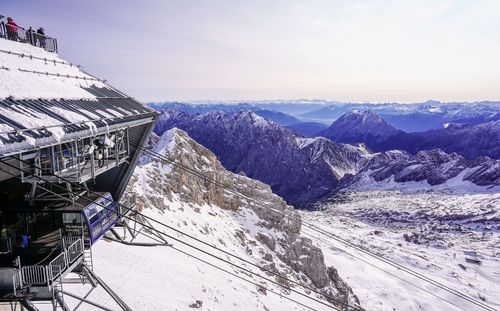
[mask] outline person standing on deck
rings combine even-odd
[[[36,46],[37,39],[36,36],[35,32],[32,28],[31,25],[28,30],[26,32],[26,36],[29,43],[35,46]]]
[[[44,28],[40,27],[37,31],[39,42],[40,40],[40,47],[44,48],[45,50],[46,46],[46,42],[45,37]]]
[[[17,30],[19,26],[17,25],[11,17],[8,17],[7,20],[7,31],[8,37],[10,40],[17,41],[18,37]]]

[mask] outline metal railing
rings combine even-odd
[[[6,38],[7,36],[6,27],[5,29],[5,24],[4,22],[0,22],[0,37],[2,38]]]
[[[50,279],[52,280],[56,278],[62,274],[62,272],[66,269],[67,265],[66,253],[64,251],[60,254],[51,261],[48,265],[48,274]]]
[[[17,296],[17,290],[20,290],[22,288],[20,272],[18,271],[17,270],[13,276],[13,289],[14,296]]]
[[[42,48],[49,52],[58,52],[57,39],[36,32],[35,30],[31,29],[26,30],[24,27],[5,24],[5,22],[0,22],[0,37],[13,41],[28,43],[34,46]]]
[[[27,286],[36,285],[42,285],[47,284],[47,271],[45,266],[26,266],[21,268],[21,280],[19,280],[19,285]]]
[[[24,266],[13,275],[13,292],[15,296],[18,290],[35,285],[42,285],[51,286],[51,285],[55,279],[62,275],[65,269],[75,262],[84,252],[84,243],[82,238],[78,237],[76,240],[72,237],[63,237],[68,241],[74,240],[67,248],[63,247],[63,251],[46,265]]]
[[[67,251],[72,246],[70,245],[74,244],[74,243],[82,240],[82,237],[80,236],[63,236],[63,250]],[[82,229],[83,231],[83,228]]]
[[[84,249],[83,240],[80,238],[68,247],[67,251],[67,255],[66,260],[67,258],[67,264],[70,265],[79,257],[83,254]]]

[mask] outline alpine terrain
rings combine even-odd
[[[330,310],[329,304],[344,310],[347,305],[360,309],[358,300],[347,283],[340,278],[334,266],[325,264],[322,250],[313,245],[311,240],[301,235],[301,222],[299,214],[279,197],[272,193],[269,186],[244,176],[229,172],[224,168],[213,153],[193,140],[184,132],[174,128],[149,142],[151,150],[169,159],[178,159],[179,165],[172,165],[156,157],[144,155],[128,187],[128,191],[138,193],[137,202],[141,211],[156,220],[171,226],[174,230],[167,229],[154,223],[152,225],[178,240],[166,238],[174,247],[162,246],[151,247],[125,245],[115,241],[96,245],[93,253],[97,263],[95,270],[115,288],[119,288],[129,304],[138,310],[165,310],[165,301],[172,310],[202,309],[208,310],[308,310],[301,303],[319,310]],[[160,237],[145,229],[134,241],[151,242],[146,236]],[[94,292],[92,297],[113,306],[113,302],[106,294]],[[204,243],[194,240],[180,233],[187,233]],[[180,240],[197,247],[200,251],[181,243]],[[182,167],[188,168],[202,174],[203,178]],[[224,269],[238,277],[229,275],[219,269]],[[209,254],[223,258],[222,262]],[[303,297],[312,296],[316,301]],[[261,274],[268,280],[256,276]],[[119,253],[127,256],[114,256]]]

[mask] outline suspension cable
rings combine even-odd
[[[341,310],[333,306],[278,282],[267,278],[257,273],[242,267],[232,262],[212,254],[208,252],[157,229],[151,226],[139,222],[131,217],[113,210],[102,204],[97,203],[90,199],[82,196],[82,198],[120,216],[127,219],[140,224],[146,228],[194,249],[216,259],[224,262],[237,268],[261,278],[274,284],[282,287],[304,297],[326,306],[335,310]],[[306,289],[337,302],[355,310],[361,311],[362,309],[357,308],[335,298],[320,292],[310,287],[293,280],[273,271],[260,266],[236,255],[230,253],[222,249],[218,248],[181,231],[175,229],[175,231],[181,234],[192,238],[203,244],[211,247],[222,252],[258,268],[261,270],[268,272]],[[66,191],[66,193],[75,194],[75,192],[70,191],[56,183],[51,182],[45,179],[35,175],[32,175],[42,181]],[[48,189],[38,185],[38,187],[63,199],[81,206],[83,208],[84,206]],[[150,220],[171,228],[173,228],[154,219],[142,213],[137,212],[137,214]],[[17,170],[30,174],[30,173],[12,165],[0,159],[0,162]],[[98,193],[94,193],[101,197],[118,205],[124,207],[124,206],[110,199],[103,197]],[[20,179],[22,178],[15,175],[1,168],[0,170]]]
[[[421,290],[441,300],[442,300],[455,307],[462,310],[467,311],[467,310],[446,299],[439,296],[432,292],[401,277],[395,274],[377,266],[362,258],[353,254],[353,253],[342,250],[347,254],[354,258],[383,272],[404,282]],[[307,232],[303,233],[318,242],[327,244],[330,246],[335,247],[337,246],[327,240],[326,240]]]
[[[274,211],[281,214],[285,217],[301,221],[304,225],[317,232],[344,244],[345,245],[356,249],[368,255],[415,277],[425,281],[441,289],[467,301],[489,311],[496,311],[493,308],[472,297],[466,295],[446,285],[432,279],[418,272],[413,270],[373,252],[363,247],[357,245],[342,238],[311,223],[304,221],[298,216],[289,215],[285,212],[269,206],[265,206],[261,203],[252,198],[243,195],[238,190],[234,190],[231,186],[215,181],[201,172],[196,171],[172,160],[165,156],[140,146],[139,149],[149,154],[154,158],[164,161],[180,169],[190,173],[210,183],[223,187],[225,191],[254,202],[258,207]],[[150,218],[148,219],[181,234],[183,234],[206,245],[217,249],[231,256],[235,256],[216,247],[184,233],[172,227],[157,221],[154,219]],[[23,162],[31,166],[31,164],[11,156],[13,158]],[[148,216],[141,214],[144,218]],[[55,174],[50,174],[55,176]],[[106,200],[111,200],[106,198]]]
[[[345,245],[356,249],[372,257],[396,268],[404,272],[429,283],[443,290],[486,310],[495,311],[492,307],[480,301],[446,285],[398,263],[390,259],[388,259],[365,248],[342,238],[333,233],[301,219],[300,217],[287,214],[282,211],[272,207],[266,206],[252,198],[243,195],[239,192],[232,191],[232,187],[213,180],[205,175],[202,179],[225,188],[228,192],[254,202],[261,207],[272,210],[281,214],[290,219],[299,219],[307,227],[314,231],[337,241]],[[186,167],[163,155],[143,147],[138,147],[142,150],[157,159],[162,160],[188,173],[194,170]],[[196,176],[205,174],[199,172],[191,173]]]
[[[160,225],[196,241],[204,245],[214,249],[234,258],[258,268],[273,275],[284,279],[290,282],[313,292],[326,298],[353,309],[357,309],[353,306],[351,306],[343,301],[319,291],[317,289],[288,278],[285,276],[270,269],[262,267],[250,261],[240,257],[232,253],[206,242],[194,236],[181,231],[173,227],[159,221],[151,217],[139,212],[134,212],[149,220]],[[113,202],[121,207],[126,207],[124,205],[114,201],[94,191],[88,190],[91,193],[96,195],[104,200]],[[11,158],[22,162],[26,164],[35,168],[42,169],[25,161],[20,159],[13,156],[8,156]],[[72,182],[66,178],[60,177],[50,172],[49,175],[57,176],[60,179],[71,184]],[[69,191],[65,188],[55,183],[53,184],[67,192]],[[1,160],[0,161],[12,167],[12,165],[8,164]],[[33,175],[33,176],[43,180],[41,177]],[[88,198],[84,198],[85,200],[90,201]],[[17,171],[20,169],[16,167]]]
[[[239,191],[232,189],[232,187],[216,181],[200,172],[195,171],[170,159],[165,156],[142,147],[138,148],[150,154],[154,158],[162,160],[194,175],[206,181],[217,185],[224,188],[224,190],[235,195],[256,203],[257,207],[274,211],[281,214],[285,217],[301,221],[305,225],[311,229],[321,234],[326,235],[348,246],[354,247],[356,245],[337,236],[314,225],[304,221],[298,216],[289,215],[285,212],[269,206],[265,206],[261,203],[240,193]],[[432,282],[427,280],[426,277],[412,270],[400,265],[398,269],[423,280],[436,286],[467,301],[477,305],[489,311],[494,311],[494,309],[487,305],[480,302],[476,302],[473,298],[465,295],[453,289],[447,288],[447,286],[436,281]],[[233,254],[225,251],[198,239],[177,229],[160,222],[146,215],[139,213],[144,217],[158,224],[197,241],[210,247],[218,250],[232,257],[237,257]],[[360,251],[367,253],[369,255],[390,265],[395,266],[395,265],[388,262],[382,257],[372,252],[361,247],[358,247]],[[10,156],[10,157],[30,165],[28,162]],[[111,199],[103,197],[106,201]],[[64,181],[71,182],[62,178],[60,178]],[[441,299],[446,302],[445,298]],[[57,175],[50,173],[50,175]]]

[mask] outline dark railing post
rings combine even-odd
[[[6,33],[5,25],[4,22],[1,22],[0,25],[0,37],[7,38]]]

